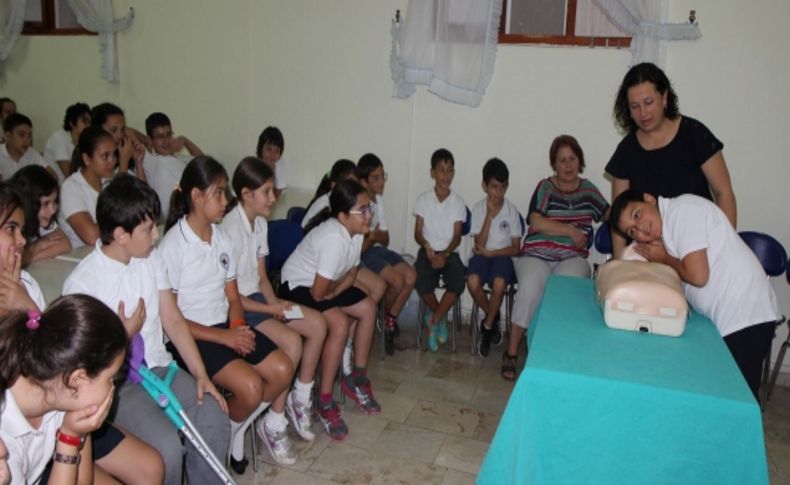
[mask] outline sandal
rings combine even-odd
[[[509,355],[506,350],[502,355],[502,359],[501,374],[502,378],[508,381],[514,381],[516,376],[516,371],[517,355]]]

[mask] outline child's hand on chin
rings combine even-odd
[[[97,405],[91,405],[82,409],[67,412],[64,417],[61,427],[61,432],[71,436],[78,436],[82,437],[99,428],[105,420],[109,412],[113,399],[114,389],[111,389],[104,401]]]

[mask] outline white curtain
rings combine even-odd
[[[695,40],[701,38],[702,34],[698,24],[686,23],[662,23],[661,12],[663,2],[655,0],[591,0],[594,4],[600,8],[614,25],[632,38],[631,45],[632,58],[631,66],[642,62],[652,62],[658,65],[663,65],[661,51],[661,41],[670,40]]]
[[[393,22],[392,35],[391,73],[394,84],[393,96],[400,98],[406,98],[414,94],[416,84],[427,85],[429,91],[446,100],[474,107],[479,105],[492,76],[496,54],[498,32],[503,0],[409,0],[405,18],[400,24]]]
[[[100,53],[102,57],[101,68],[101,78],[111,82],[119,82],[118,61],[116,47],[116,33],[131,26],[134,18],[134,10],[132,9],[123,17],[119,19],[114,19],[112,11],[112,5],[110,0],[67,0],[81,26],[88,30],[99,34]]]
[[[3,72],[5,62],[13,48],[23,28],[26,3],[26,0],[0,0],[0,72]]]

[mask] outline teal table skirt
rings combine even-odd
[[[477,484],[641,484],[768,484],[768,476],[760,409],[717,330],[708,319],[692,311],[684,334],[677,338],[608,329],[595,299],[593,280],[552,275],[529,331],[529,359],[514,389],[478,476]]]

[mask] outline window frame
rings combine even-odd
[[[39,0],[41,4],[42,21],[25,21],[23,27],[21,35],[35,35],[39,36],[44,35],[48,36],[51,35],[64,36],[83,35],[95,36],[99,34],[87,30],[81,27],[75,28],[57,28],[55,24],[55,0]],[[37,0],[27,0],[31,2]]]
[[[564,35],[537,35],[515,34],[506,34],[506,25],[508,0],[502,0],[502,14],[500,20],[498,40],[498,44],[535,44],[569,46],[602,47],[629,48],[631,44],[631,37],[600,37],[578,36],[567,32],[575,32],[575,27],[577,0],[567,0],[567,8]]]

